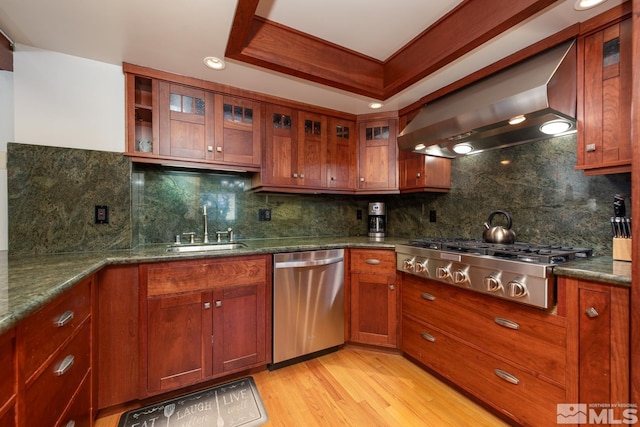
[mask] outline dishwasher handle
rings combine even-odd
[[[274,268],[295,268],[302,267],[319,266],[333,264],[338,263],[344,261],[344,257],[337,257],[333,258],[330,258],[314,260],[292,261],[274,262]]]

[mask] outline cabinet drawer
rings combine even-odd
[[[89,370],[90,364],[90,322],[86,322],[71,341],[60,350],[35,380],[27,386],[25,397],[25,407],[29,409],[25,413],[25,426],[47,426],[52,425],[58,420],[85,376]]]
[[[565,319],[543,312],[532,312],[533,309],[482,295],[421,279],[412,278],[403,281],[402,313],[407,314],[436,326],[441,329],[464,340],[556,381],[565,385],[566,351],[566,327],[562,324]]]
[[[242,256],[244,257],[223,258],[212,260],[193,262],[175,262],[164,264],[152,264],[142,266],[143,271],[142,278],[146,270],[147,284],[147,292],[149,297],[167,294],[186,292],[208,289],[219,286],[242,285],[260,283],[264,283],[267,275],[268,256]]]
[[[69,408],[56,425],[60,427],[65,427],[69,426],[78,427],[91,427],[91,404],[90,375],[86,375],[80,387],[77,391]]]
[[[86,318],[90,313],[90,299],[91,291],[90,286],[92,279],[87,279],[74,287],[34,314],[28,317],[23,323],[24,342],[26,350],[24,363],[25,371],[25,378],[29,378],[46,360],[71,334]]]
[[[557,404],[566,401],[564,388],[545,381],[529,372],[470,346],[431,325],[416,320],[408,316],[403,316],[403,343],[405,353],[416,359],[482,400],[524,425],[539,426],[556,425]]]
[[[0,337],[0,378],[3,378],[0,382],[0,410],[16,395],[16,375],[15,352],[15,333],[13,329]]]
[[[396,256],[395,251],[389,250],[371,250],[353,249],[351,252],[351,264],[350,271],[353,273],[370,273],[374,272],[377,274],[393,274],[396,270]]]

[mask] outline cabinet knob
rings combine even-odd
[[[55,323],[57,327],[62,327],[64,326],[73,320],[74,316],[74,312],[69,310],[65,312],[61,315],[60,316]]]
[[[204,305],[204,309],[210,309],[211,305],[210,302],[205,302]]]
[[[64,374],[73,366],[74,362],[74,356],[72,355],[67,355],[62,361],[54,371],[55,375],[60,376]]]
[[[360,182],[364,182],[365,180],[362,176],[360,179]]]
[[[72,420],[68,421],[65,425],[65,427],[75,427],[75,420]]]
[[[585,310],[585,312],[589,318],[593,318],[598,317],[599,313],[597,311],[594,307],[591,307]]]
[[[300,177],[302,179],[304,179],[304,174],[301,174]]]
[[[215,306],[219,308],[220,307],[222,307],[222,302],[223,301],[219,300],[215,302]]]
[[[208,147],[207,145],[207,151],[209,152],[213,152],[213,146],[209,145]]]
[[[335,181],[336,178],[332,176],[331,178],[330,176],[330,180],[332,181]]]
[[[419,178],[421,177],[421,173],[417,172],[419,173],[416,173],[416,177]]]
[[[218,152],[222,152],[223,151],[221,146],[217,146],[219,147],[216,147],[216,151]]]
[[[298,176],[298,174],[297,173],[293,173],[292,177],[295,178],[299,177]]]
[[[395,286],[394,285],[390,285],[389,288],[391,291],[395,290]]]

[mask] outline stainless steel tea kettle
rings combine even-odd
[[[510,229],[512,225],[512,217],[505,211],[498,210],[491,213],[488,218],[488,221],[484,223],[485,230],[483,233],[483,238],[485,242],[489,243],[512,244],[515,242],[516,238],[515,232]],[[492,221],[497,214],[501,214],[505,216],[507,220],[507,224],[506,228],[502,226],[493,226]]]

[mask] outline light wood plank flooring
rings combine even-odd
[[[389,426],[476,426],[509,426],[507,424],[472,401],[397,354],[347,345],[344,349],[305,362],[272,371],[263,371],[252,374],[270,419],[266,426],[303,426],[307,427],[346,426],[360,427]],[[98,418],[94,427],[117,427],[120,413]]]

